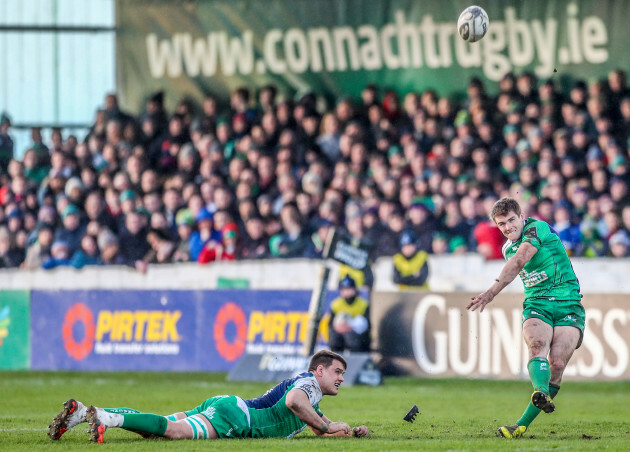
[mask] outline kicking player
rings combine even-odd
[[[508,240],[503,247],[503,255],[507,261],[499,276],[488,290],[472,298],[466,309],[474,311],[478,309],[482,312],[487,304],[519,274],[526,290],[523,306],[523,333],[529,352],[528,370],[534,389],[530,403],[521,417],[515,424],[503,426],[498,429],[498,435],[507,438],[517,438],[521,436],[540,412],[551,413],[556,409],[552,399],[558,394],[564,371],[574,351],[581,345],[585,322],[585,312],[582,304],[579,283],[565,249],[558,236],[546,222],[530,218],[524,220],[519,203],[514,198],[504,197],[494,204],[490,216]]]
[[[351,429],[345,422],[333,422],[320,412],[318,405],[324,395],[336,395],[341,384],[344,380],[343,376],[347,365],[343,357],[333,352],[325,350],[314,355],[310,362],[308,372],[282,382],[259,398],[245,401],[235,395],[226,395],[210,398],[194,409],[164,417],[159,415],[142,413],[126,408],[105,409],[92,406],[87,407],[73,399],[69,400],[50,426],[49,435],[51,439],[59,439],[64,432],[82,422],[89,422],[90,440],[101,443],[106,429],[118,427],[138,433],[146,437],[154,436],[178,439],[256,438],[267,437],[291,437],[299,433],[308,425],[316,435],[339,436],[367,436],[370,432],[364,425]]]

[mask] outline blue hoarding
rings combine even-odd
[[[132,290],[116,291],[82,291],[32,292],[31,328],[33,369],[221,371],[229,371],[246,350],[252,353],[295,352],[300,350],[306,331],[311,291],[264,291],[242,290],[192,291],[154,291]],[[320,343],[327,342],[327,318],[320,327]]]

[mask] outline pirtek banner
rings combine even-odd
[[[438,377],[455,376],[507,379],[526,378],[528,355],[522,335],[522,294],[501,294],[482,312],[467,312],[465,307],[473,293],[437,294],[423,292],[403,293],[373,293],[371,312],[386,372]],[[564,375],[573,379],[606,380],[630,380],[630,308],[627,295],[586,295],[583,300],[586,313],[586,328],[582,346],[574,353]]]
[[[306,334],[310,291],[264,291],[242,290],[186,291],[97,290],[93,291],[32,291],[31,319],[32,369],[133,370],[229,371],[245,351],[252,353],[295,353],[300,351]],[[321,324],[319,345],[327,343],[327,317]]]
[[[403,93],[433,88],[441,95],[464,91],[466,81],[472,76],[495,82],[509,71],[533,70],[542,80],[553,75],[566,84],[574,77],[587,80],[603,76],[612,69],[630,67],[630,56],[625,47],[630,37],[626,20],[630,15],[630,2],[623,0],[481,0],[475,3],[487,10],[490,21],[489,31],[482,41],[471,45],[457,35],[456,22],[461,11],[471,3],[463,1],[414,0],[118,0],[116,4],[118,30],[117,39],[118,86],[124,106],[140,112],[148,95],[159,89],[165,89],[169,109],[183,96],[201,97],[211,93],[224,100],[234,88],[244,86],[254,89],[273,82],[288,96],[312,90],[329,97],[347,94],[356,96],[368,82]]]

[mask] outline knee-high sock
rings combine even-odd
[[[535,407],[530,401],[528,406],[523,414],[520,419],[516,421],[516,424],[521,425],[528,427],[531,423],[537,417],[541,410]],[[560,386],[552,384],[549,384],[549,394],[552,399],[557,395],[560,389]]]
[[[130,413],[132,414],[122,414],[124,420],[121,427],[124,429],[131,430],[135,432],[142,432],[160,436],[164,436],[166,431],[168,422],[165,417],[160,415],[140,413],[141,414]]]
[[[530,360],[528,364],[528,368],[533,387],[535,391],[542,391],[549,394],[549,381],[551,376],[550,371],[550,367],[547,359],[542,357],[535,357]]]

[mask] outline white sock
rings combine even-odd
[[[96,408],[97,410],[98,418],[102,424],[109,428],[121,427],[123,423],[124,419],[123,415],[115,413],[108,412],[101,408]]]
[[[87,408],[80,402],[76,400],[77,406],[77,410],[68,417],[67,428],[70,429],[81,423],[86,422],[86,418]]]

